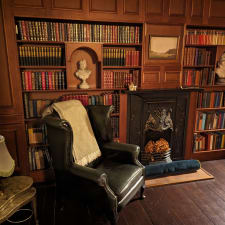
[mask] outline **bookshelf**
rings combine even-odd
[[[142,24],[112,23],[86,22],[88,21],[55,20],[36,18],[16,18],[15,19],[17,39],[16,44],[17,44],[24,109],[24,118],[26,130],[30,173],[36,182],[42,182],[54,178],[53,174],[50,167],[50,162],[48,154],[48,145],[45,130],[42,126],[40,118],[44,108],[54,100],[62,100],[77,99],[81,101],[84,106],[96,104],[114,105],[114,111],[111,116],[111,120],[114,140],[120,142],[126,142],[126,127],[123,123],[126,119],[126,96],[123,92],[131,82],[140,87],[140,80],[142,65]],[[79,68],[78,61],[84,58],[93,74],[87,79],[90,89],[80,89],[79,86],[81,82],[74,74]]]
[[[224,93],[225,83],[218,82],[218,76],[216,72],[216,69],[221,56],[225,50],[225,32],[224,28],[206,27],[187,26],[186,31],[185,45],[183,57],[183,69],[182,86],[185,88],[199,88],[196,98],[195,122],[193,130],[193,142],[192,157],[202,160],[218,159],[225,154],[225,98]]]

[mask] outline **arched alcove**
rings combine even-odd
[[[89,88],[92,89],[99,88],[100,86],[101,74],[101,65],[102,57],[101,44],[85,43],[67,43],[66,46],[66,64],[67,78],[68,88],[76,89],[79,88],[81,81],[76,75],[77,70],[78,71],[79,67],[79,63],[80,61],[85,59],[87,63],[87,69],[92,71],[89,77],[86,81],[89,85]]]

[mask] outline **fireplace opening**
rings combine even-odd
[[[171,137],[173,130],[173,122],[171,116],[172,112],[172,108],[164,108],[159,106],[159,107],[152,112],[150,112],[147,121],[145,122],[144,135],[144,151],[141,159],[145,159],[143,163],[146,165],[146,164],[163,162],[171,162],[171,144],[170,146],[171,141]]]

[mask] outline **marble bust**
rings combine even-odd
[[[215,73],[216,71],[216,73],[219,77],[220,78],[225,78],[225,52],[224,52],[221,57],[218,63],[218,68],[217,66]]]
[[[89,87],[88,82],[87,84],[86,79],[88,79],[91,73],[91,70],[88,70],[87,67],[87,63],[85,59],[83,59],[79,61],[79,68],[75,74],[78,78],[82,80],[81,85],[80,83],[79,88],[84,89],[88,89]]]

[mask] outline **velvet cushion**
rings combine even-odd
[[[111,124],[110,114],[111,114],[113,110],[113,106],[97,105],[90,105],[92,106],[87,106],[87,109],[89,117],[92,127],[93,130],[98,143],[99,144],[112,141],[113,139],[112,129]]]
[[[145,166],[146,176],[157,176],[169,174],[174,173],[181,173],[193,171],[198,169],[201,168],[201,165],[199,161],[197,160],[177,160],[179,161],[175,161],[168,163],[154,163]]]

